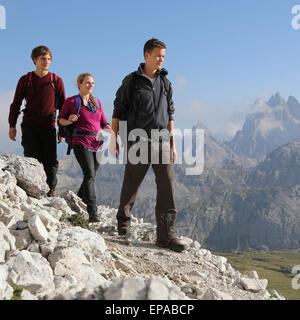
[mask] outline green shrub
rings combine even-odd
[[[76,214],[67,218],[72,224],[74,226],[79,226],[86,229],[90,229],[89,225],[88,224],[88,220],[81,214]]]
[[[21,300],[21,296],[22,292],[24,289],[22,287],[18,286],[15,284],[11,282],[8,282],[8,283],[13,289],[13,297],[12,295],[11,300]]]

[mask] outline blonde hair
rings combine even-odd
[[[93,78],[94,80],[94,76],[92,74],[85,72],[87,73],[84,73],[80,74],[77,78],[77,85],[79,90],[79,86],[78,85],[83,83],[84,79],[89,76]],[[100,111],[101,113],[101,109],[93,95],[90,92],[89,97],[92,101],[93,103]]]

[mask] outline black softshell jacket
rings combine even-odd
[[[124,120],[124,114],[128,113],[130,108],[131,117],[134,117],[134,128],[140,128],[146,130],[149,134],[151,129],[166,129],[170,120],[174,120],[173,115],[175,110],[172,98],[172,88],[170,84],[169,94],[167,93],[162,78],[160,77],[168,75],[167,69],[161,69],[153,86],[151,82],[143,73],[142,69],[145,64],[141,64],[136,72],[130,74],[125,77],[120,87],[117,91],[115,100],[114,101],[114,109],[112,117],[120,120]],[[136,86],[132,86],[133,77],[135,77],[134,82]]]

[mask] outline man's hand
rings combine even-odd
[[[175,148],[176,147],[171,147],[171,150],[173,158],[173,163],[175,163],[177,159],[177,152]]]
[[[58,136],[58,142],[57,143],[59,144],[65,140],[65,138],[59,135]]]
[[[114,158],[118,158],[119,156],[120,150],[119,145],[117,140],[119,136],[118,134],[119,128],[119,119],[115,118],[112,118],[111,132],[110,141],[109,150],[111,154]]]
[[[9,137],[12,141],[16,141],[16,133],[17,131],[15,127],[10,127],[9,130]]]
[[[116,137],[114,133],[112,133],[111,136],[109,148],[109,150],[111,154],[114,158],[118,158],[119,156],[120,150],[119,145],[117,141]]]

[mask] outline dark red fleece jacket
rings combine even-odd
[[[26,82],[26,74],[19,79],[15,93],[14,99],[10,107],[9,118],[8,120],[10,127],[15,127],[16,125],[23,99],[26,98],[26,108],[31,111],[38,113],[53,113],[55,110],[55,92],[53,87],[49,84],[51,79],[50,72],[45,76],[41,78],[32,71],[32,84],[26,90],[26,96],[24,96],[25,90],[24,90]],[[24,114],[23,119],[23,123],[32,123],[44,127],[52,126],[55,127],[55,119],[50,117],[44,118],[39,118],[28,114]],[[57,90],[58,108],[60,108],[66,99],[64,85],[62,80],[59,76],[56,84]]]

